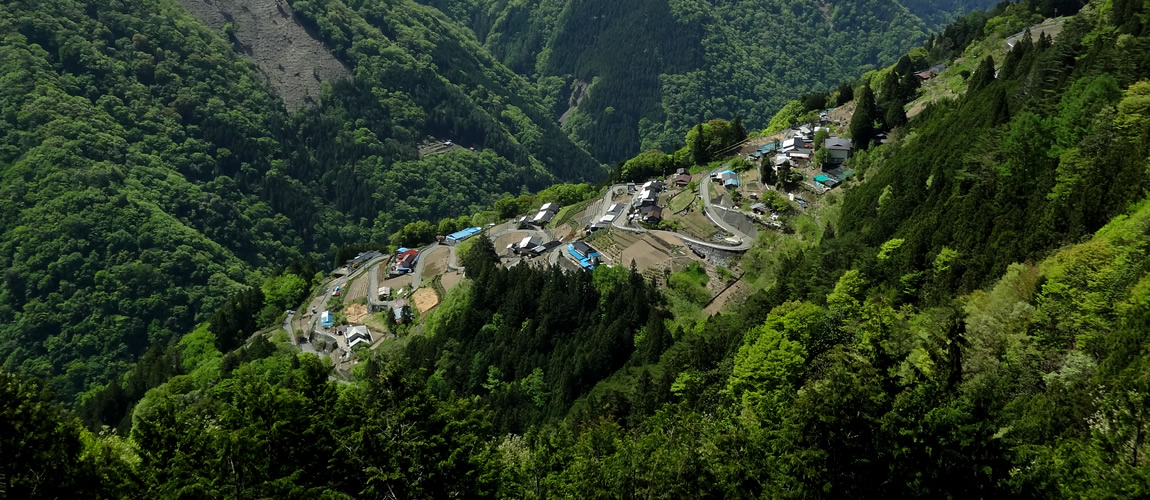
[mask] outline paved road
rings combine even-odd
[[[729,245],[707,242],[688,237],[680,233],[668,231],[656,230],[650,231],[646,229],[627,225],[628,220],[626,216],[621,214],[612,223],[613,227],[620,230],[637,234],[648,232],[673,236],[690,243],[714,249],[735,252],[745,252],[750,248],[753,240],[740,231],[719,219],[713,218],[707,210],[715,208],[711,203],[708,189],[702,183],[710,182],[709,177],[705,177],[701,182],[699,189],[703,203],[704,212],[713,223],[734,235],[741,241],[738,245]],[[612,202],[612,196],[619,188],[626,189],[626,184],[618,184],[610,187],[604,196],[600,217],[605,216]]]
[[[331,298],[331,291],[336,286],[341,286],[341,291],[345,291],[347,284],[367,270],[375,270],[385,257],[381,256],[366,263],[355,272],[346,276],[334,279],[307,304],[307,311],[300,321],[300,325],[293,325],[290,331],[292,344],[297,346],[297,336],[304,333],[309,334],[317,329],[322,312],[328,309],[328,303]],[[368,290],[368,297],[371,297],[375,290]],[[295,333],[295,329],[303,329],[299,334]],[[305,328],[302,320],[308,318]],[[316,312],[312,315],[311,311],[314,307]]]
[[[701,200],[702,200],[705,214],[711,221],[719,227],[741,239],[745,243],[751,239],[737,228],[723,220],[720,216],[711,212],[717,210],[731,211],[725,207],[712,204],[710,193],[711,182],[705,179],[706,186],[700,185],[699,191]],[[712,172],[717,172],[728,167],[729,163]]]
[[[449,248],[448,265],[455,260],[456,247],[451,245],[442,245],[438,243],[434,243],[420,251],[420,257],[417,261],[415,268],[412,272],[412,279],[411,290],[417,290],[420,286],[427,258],[423,258],[434,250],[443,247]]]

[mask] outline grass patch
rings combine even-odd
[[[668,205],[672,212],[679,212],[684,210],[697,198],[694,192],[688,190],[684,190],[671,199]]]
[[[471,288],[469,281],[465,280],[457,286],[445,293],[439,306],[428,312],[423,318],[424,332],[426,336],[433,337],[438,332],[442,331],[465,311],[470,304]]]
[[[566,223],[585,210],[600,197],[596,196],[580,202],[561,208],[552,224],[552,227],[557,227]]]
[[[711,298],[710,290],[706,286],[710,279],[702,265],[697,262],[692,262],[687,268],[680,272],[672,273],[668,279],[668,288],[676,295],[696,305],[701,306],[707,303]]]

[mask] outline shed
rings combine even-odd
[[[761,215],[766,214],[769,210],[764,203],[756,203],[750,206],[751,211],[757,214]]]

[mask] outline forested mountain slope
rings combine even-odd
[[[567,127],[599,159],[613,164],[648,148],[677,149],[675,142],[694,124],[712,119],[741,117],[750,129],[765,127],[769,118],[788,101],[808,91],[824,90],[838,81],[854,78],[877,65],[886,65],[926,39],[931,29],[967,9],[991,7],[992,0],[949,2],[866,0],[827,2],[812,0],[743,0],[732,2],[703,2],[672,0],[643,0],[625,3],[600,0],[513,2],[502,0],[424,0],[469,25],[489,50],[515,71],[540,78],[542,88],[551,93],[556,118],[579,100],[578,110],[570,114]],[[591,83],[585,100],[572,99]]]
[[[336,247],[351,244],[383,245],[407,222],[470,214],[504,195],[543,188],[558,180],[598,180],[603,169],[563,134],[537,103],[531,85],[498,64],[426,7],[403,2],[384,29],[404,33],[400,44],[337,2],[302,4],[299,12],[328,36],[355,71],[355,78],[327,84],[314,105],[291,115],[223,35],[206,28],[173,0],[109,2],[21,0],[0,5],[2,85],[0,96],[0,269],[5,270],[0,297],[0,347],[5,368],[52,379],[54,389],[65,399],[119,373],[151,344],[164,344],[203,320],[232,294],[296,259],[330,262]],[[477,149],[420,159],[416,146],[431,134]],[[333,25],[326,12],[337,12],[345,24]]]
[[[361,362],[348,384],[329,380],[331,368],[315,357],[258,339],[233,353],[217,350],[210,326],[183,337],[171,352],[187,371],[150,392],[133,411],[129,436],[95,435],[37,393],[37,384],[0,371],[0,416],[21,432],[0,433],[0,472],[12,496],[176,497],[819,498],[1142,498],[1150,495],[1150,210],[1148,142],[1150,138],[1150,5],[1139,0],[1094,0],[1067,21],[1057,40],[1024,38],[1002,61],[983,60],[961,96],[940,100],[891,134],[889,144],[862,148],[848,163],[862,180],[848,180],[839,216],[822,221],[814,239],[803,245],[767,247],[766,287],[732,310],[675,328],[666,300],[638,274],[619,267],[574,275],[554,268],[502,267],[490,241],[481,236],[463,256],[467,278],[425,323],[425,333],[399,339]],[[939,47],[1031,17],[1045,5],[1039,0],[1000,9],[998,17],[972,16]],[[852,94],[867,100],[882,82],[863,82]],[[860,113],[873,128],[886,120]]]

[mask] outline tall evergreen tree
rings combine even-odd
[[[852,139],[856,147],[863,149],[869,148],[875,133],[874,121],[880,116],[874,93],[868,85],[864,85],[857,101],[856,109],[851,121],[850,128]]]
[[[993,58],[989,55],[982,60],[978,68],[969,81],[968,94],[976,92],[987,86],[995,80],[995,64]]]

